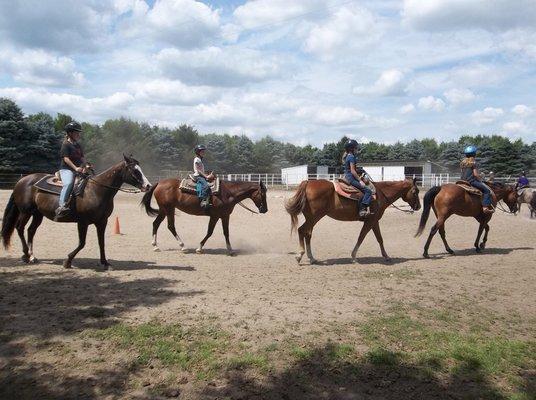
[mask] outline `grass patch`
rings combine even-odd
[[[244,370],[250,368],[257,368],[264,372],[269,370],[269,366],[268,359],[265,355],[247,352],[247,353],[237,356],[232,357],[228,362],[228,365],[230,369]]]

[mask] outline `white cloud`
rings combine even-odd
[[[343,6],[336,10],[334,14],[324,23],[316,24],[310,31],[305,41],[304,51],[315,54],[323,58],[329,58],[340,52],[347,52],[362,48],[377,40],[378,36],[377,31],[377,23],[373,15],[366,9],[356,6]]]
[[[28,84],[42,86],[54,86],[61,87],[80,86],[85,82],[84,75],[76,70],[75,62],[72,58],[52,55],[42,50],[24,50],[20,52],[15,52],[11,50],[3,50],[4,57],[0,59],[0,71],[3,69],[16,80]]]
[[[169,80],[163,80],[161,79],[142,82],[132,82],[127,87],[133,92],[136,99],[151,103],[177,105],[194,105],[215,100],[218,96],[217,92],[212,88],[204,86],[188,86],[179,81]]]
[[[445,107],[445,103],[442,99],[433,97],[434,96],[428,96],[426,97],[421,97],[418,101],[418,107],[425,110],[431,110],[439,112],[443,111]]]
[[[514,121],[510,121],[512,122],[508,122],[504,123],[502,127],[504,132],[508,134],[518,134],[527,132],[527,127],[522,122]]]
[[[519,116],[524,117],[531,115],[533,111],[531,108],[523,104],[518,104],[511,109],[512,113],[513,113]]]
[[[534,27],[536,23],[536,10],[533,0],[428,0],[405,0],[402,13],[405,22],[418,29],[433,31],[464,29],[473,29],[478,28],[493,31],[507,30],[519,27]]]
[[[488,124],[494,121],[498,118],[502,116],[504,112],[502,108],[487,107],[482,110],[476,111],[472,113],[472,119],[475,124],[479,125]]]
[[[454,88],[444,92],[444,96],[451,104],[455,106],[473,101],[476,97],[472,91],[468,89],[460,89]]]
[[[356,87],[352,90],[354,94],[360,94],[384,96],[400,96],[405,94],[406,89],[406,85],[404,73],[396,69],[388,69],[390,70],[383,71],[375,83],[369,87]]]
[[[414,111],[415,110],[415,106],[411,103],[409,103],[405,105],[401,107],[400,106],[399,113],[402,114],[408,114]]]
[[[305,2],[282,0],[251,0],[240,6],[234,10],[233,15],[238,24],[247,29],[264,26],[264,25],[276,23],[297,17],[305,17],[308,12],[323,6],[326,2],[319,0],[309,0]]]
[[[256,51],[229,47],[225,48],[210,47],[202,50],[183,51],[172,48],[162,50],[156,57],[159,66],[164,75],[172,79],[179,79],[187,84],[229,87],[236,86],[241,86],[251,82],[260,82],[279,76],[279,62],[274,58],[263,55]]]
[[[301,107],[296,111],[296,115],[298,118],[307,120],[322,125],[332,126],[341,125],[352,125],[365,120],[369,117],[362,112],[354,108],[349,107],[331,106],[324,106],[318,105],[316,106],[307,106]]]
[[[100,122],[106,118],[115,118],[128,113],[128,108],[135,100],[131,94],[124,92],[117,92],[109,96],[101,97],[85,97],[78,95],[51,92],[44,89],[37,89],[13,87],[14,88],[0,88],[0,97],[7,97],[12,99],[22,106],[26,112],[35,112],[44,111],[54,114],[60,112],[69,114],[80,120],[94,122]]]

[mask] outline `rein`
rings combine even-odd
[[[258,214],[260,213],[256,211],[251,209],[243,204],[241,203],[243,202],[239,202],[236,204],[240,205],[240,206],[254,214]]]
[[[412,214],[414,213],[414,210],[410,209],[412,210],[405,210],[400,208],[394,204],[391,204],[390,207],[392,207],[400,211],[405,213]]]
[[[116,187],[108,185],[102,183],[97,181],[97,180],[90,176],[88,176],[88,179],[95,183],[97,183],[96,184],[109,189],[121,191],[122,192],[135,194],[136,193],[141,193],[141,190],[137,189],[130,189],[128,188],[124,189],[120,187]]]
[[[509,214],[515,214],[515,213],[511,211],[505,210],[500,202],[497,202],[495,209],[498,209],[503,212]]]

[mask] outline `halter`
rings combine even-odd
[[[254,214],[258,214],[260,213],[256,211],[251,209],[243,204],[241,203],[243,202],[239,202],[236,204],[240,205],[240,206]]]

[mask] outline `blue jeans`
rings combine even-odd
[[[208,183],[204,177],[200,176],[196,178],[196,189],[197,195],[199,199],[204,200],[208,198],[210,194],[210,188]]]
[[[482,203],[483,206],[490,206],[492,202],[491,193],[491,192],[487,186],[481,182],[477,180],[472,180],[470,183],[472,186],[482,191],[483,194]]]
[[[372,191],[366,186],[356,179],[353,175],[349,174],[345,174],[345,180],[349,182],[350,184],[358,189],[363,192],[364,195],[361,201],[361,204],[365,206],[369,206],[372,199]]]
[[[73,171],[68,169],[61,169],[60,174],[63,186],[60,194],[59,203],[59,207],[64,206],[68,199],[72,191],[74,184],[74,180],[75,176]]]

